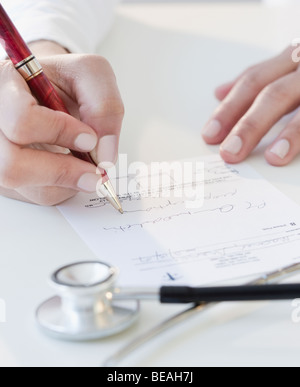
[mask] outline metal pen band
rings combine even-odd
[[[34,78],[43,72],[43,68],[42,67],[35,57],[35,56],[32,55],[15,65],[15,67],[22,76],[27,82]]]

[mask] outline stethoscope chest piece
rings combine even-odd
[[[123,331],[131,326],[137,319],[140,309],[139,302],[135,300],[125,301],[120,302],[112,300],[112,295],[114,287],[118,274],[117,269],[101,262],[81,262],[61,268],[52,275],[51,280],[59,295],[48,300],[41,305],[37,310],[36,315],[37,321],[41,329],[47,334],[55,338],[75,341],[94,340],[110,336]]]

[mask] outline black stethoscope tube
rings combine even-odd
[[[178,287],[172,287],[168,286],[160,288],[160,303],[191,303],[212,302],[257,301],[284,300],[288,300],[300,298],[300,284],[280,284],[278,285],[230,286],[220,287],[204,287],[196,288],[180,286]]]

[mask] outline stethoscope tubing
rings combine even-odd
[[[129,342],[113,354],[103,362],[102,367],[111,367],[119,365],[123,361],[131,354],[156,337],[161,335],[165,332],[179,324],[180,324],[198,315],[207,311],[219,303],[212,303],[204,302],[201,304],[195,304],[187,309],[171,317],[155,326]],[[290,277],[297,274],[300,270],[300,264],[295,264],[262,276],[242,286],[259,286],[263,285],[267,286],[275,284],[285,280]],[[149,293],[148,298],[149,300]]]

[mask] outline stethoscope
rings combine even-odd
[[[247,285],[237,286],[226,286],[193,288],[185,286],[164,286],[159,289],[143,288],[118,288],[116,285],[119,272],[117,268],[99,261],[89,261],[70,264],[59,269],[51,276],[51,283],[59,294],[41,304],[37,310],[36,317],[38,324],[45,333],[59,339],[79,341],[100,339],[122,332],[131,326],[138,318],[140,311],[140,300],[156,300],[162,303],[183,303],[204,304],[209,302],[230,301],[247,301],[280,300],[300,298],[300,284],[269,285],[300,271],[300,263],[295,264],[265,275]]]

